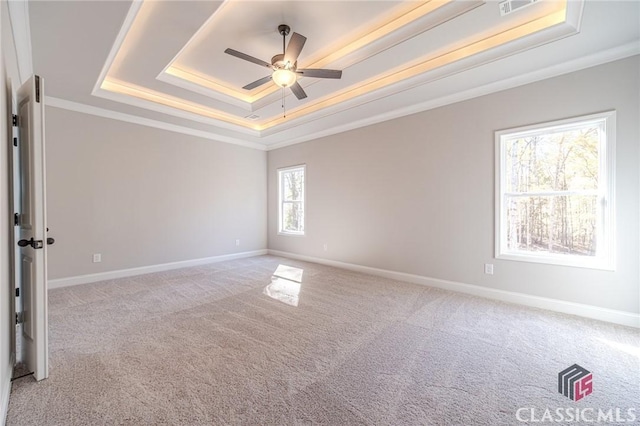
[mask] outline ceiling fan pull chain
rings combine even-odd
[[[282,87],[282,92],[281,90],[282,96],[282,102],[283,114],[283,118],[286,118],[286,114],[285,99],[285,89],[286,88]]]

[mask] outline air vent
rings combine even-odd
[[[245,117],[246,118],[250,120],[256,120],[260,118],[260,116],[255,114],[252,114]]]
[[[499,3],[499,7],[501,16],[507,15],[515,11],[530,5],[537,2],[539,0],[506,0]]]

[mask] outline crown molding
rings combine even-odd
[[[62,109],[101,117],[140,125],[202,138],[219,142],[231,144],[264,151],[267,148],[262,144],[249,142],[239,139],[224,136],[213,133],[151,119],[88,105],[50,96],[46,96],[45,105]]]
[[[507,79],[481,86],[473,89],[392,111],[321,131],[307,134],[301,137],[278,141],[270,144],[254,143],[209,132],[150,119],[49,96],[46,99],[47,105],[63,109],[141,125],[241,146],[259,150],[273,150],[344,132],[417,113],[481,96],[573,72],[640,54],[640,46],[636,41],[621,46],[577,59]]]
[[[267,150],[273,150],[344,132],[417,113],[501,91],[588,68],[640,54],[640,44],[636,41],[627,44],[535,71],[481,86],[465,91],[442,97],[363,119],[332,128],[283,141],[267,144]]]

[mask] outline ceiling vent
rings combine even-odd
[[[252,114],[245,117],[246,118],[250,120],[256,120],[261,117],[260,116],[255,114]]]
[[[499,3],[499,7],[501,16],[504,16],[514,12],[515,11],[530,5],[537,2],[539,0],[506,0]]]

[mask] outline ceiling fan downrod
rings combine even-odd
[[[287,24],[282,24],[278,26],[278,32],[282,35],[283,39],[283,55],[285,54],[286,50],[286,37],[290,32],[290,28]]]

